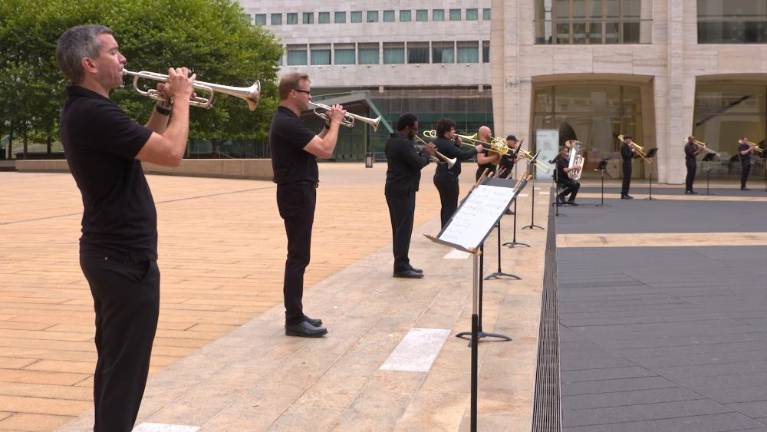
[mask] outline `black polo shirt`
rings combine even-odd
[[[740,143],[738,146],[738,154],[740,161],[746,163],[750,163],[751,159],[751,153],[744,155],[739,152],[747,150],[750,148],[750,145],[745,143]]]
[[[387,160],[387,166],[385,188],[385,194],[409,194],[407,193],[418,191],[421,175],[421,169],[429,164],[429,158],[425,155],[417,151],[413,140],[404,137],[397,133],[391,135],[385,144],[385,152]]]
[[[273,181],[278,184],[299,183],[303,182],[317,184],[318,180],[318,169],[316,156],[304,150],[305,146],[316,136],[290,109],[280,106],[274,116],[271,125],[269,136],[274,177]]]
[[[560,156],[556,161],[556,169],[557,179],[556,177],[557,182],[565,182],[569,179],[569,175],[564,170],[569,167],[569,158],[564,158]]]
[[[684,148],[685,157],[686,161],[696,161],[696,157],[698,149],[696,144],[687,142]]]
[[[140,162],[135,157],[153,132],[149,129],[138,124],[111,100],[79,86],[69,86],[67,90],[68,96],[61,114],[61,127],[60,136],[71,172],[81,193],[83,202],[82,233],[80,240],[80,255],[106,255],[114,258],[139,261],[157,258],[157,247],[156,208]]]

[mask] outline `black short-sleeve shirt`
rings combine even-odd
[[[739,143],[738,148],[738,155],[741,162],[749,162],[750,164],[751,158],[751,153],[744,155],[739,152],[747,150],[750,148],[750,145],[745,143]]]
[[[687,144],[686,142],[684,149],[685,157],[686,161],[695,161],[698,149],[696,144],[688,142]]]
[[[569,175],[564,170],[569,167],[569,158],[564,158],[560,156],[556,161],[556,165],[557,179],[558,182],[562,182],[568,180],[569,180]]]
[[[68,97],[61,113],[61,129],[60,136],[71,172],[81,193],[83,202],[82,233],[80,240],[80,253],[84,255],[105,255],[120,259],[141,260],[157,259],[157,247],[156,208],[140,162],[135,157],[153,132],[131,119],[122,109],[109,99],[79,86],[71,86],[67,88]]]
[[[269,137],[273,170],[274,174],[273,181],[278,184],[284,184],[305,182],[316,184],[318,179],[317,157],[303,149],[316,136],[290,109],[280,106],[274,116],[271,125]]]

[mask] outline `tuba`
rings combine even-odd
[[[259,80],[249,87],[234,87],[203,82],[195,80],[192,87],[196,90],[207,93],[207,97],[200,96],[195,93],[190,99],[190,105],[207,109],[212,106],[214,94],[221,93],[240,98],[246,101],[250,110],[255,110],[259,102],[261,89]],[[168,75],[146,71],[133,72],[123,68],[122,75],[133,76],[133,88],[141,95],[162,102],[166,102],[167,98],[162,93],[155,89],[141,90],[138,86],[139,79],[145,79],[163,82],[168,81]]]
[[[580,141],[574,140],[572,141],[567,141],[571,143],[569,156],[568,173],[568,177],[572,180],[577,181],[581,178],[585,159],[582,155],[582,149],[581,151],[582,144]]]

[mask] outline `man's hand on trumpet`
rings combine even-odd
[[[168,80],[164,83],[165,87],[162,90],[171,100],[174,103],[182,100],[189,101],[194,91],[193,84],[196,77],[196,73],[189,76],[189,70],[185,67],[179,68],[168,68]]]
[[[436,145],[432,143],[428,143],[423,145],[423,151],[425,151],[430,157],[434,157],[436,154]]]
[[[343,109],[342,105],[336,104],[330,107],[331,109],[325,113],[328,117],[330,122],[333,123],[340,124],[344,119],[346,115],[347,111]]]

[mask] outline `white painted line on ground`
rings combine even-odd
[[[452,251],[446,254],[443,258],[444,259],[467,259],[471,254],[467,252],[462,251],[455,249],[452,250]]]
[[[382,370],[417,372],[428,372],[450,333],[450,329],[439,329],[415,328],[410,330],[406,336],[400,342],[380,368]]]
[[[133,432],[195,432],[201,428],[196,426],[176,425],[172,424],[150,423],[141,423],[140,425],[133,429]]]
[[[526,193],[522,193],[518,194],[518,197],[526,197],[530,196]]]

